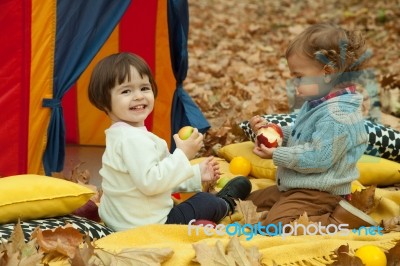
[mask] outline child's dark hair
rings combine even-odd
[[[123,52],[110,55],[99,61],[93,70],[90,80],[88,91],[88,96],[91,103],[99,109],[107,113],[111,110],[111,89],[118,85],[123,83],[127,78],[130,82],[130,68],[134,67],[142,77],[146,75],[149,79],[150,84],[155,97],[157,96],[157,85],[148,64],[140,57],[132,53]]]
[[[354,31],[350,31],[343,29],[337,25],[330,23],[318,23],[310,26],[297,36],[289,45],[286,51],[286,59],[293,53],[303,54],[310,58],[315,60],[322,65],[330,65],[339,74],[344,72],[357,71],[363,69],[365,65],[367,55],[365,47],[365,40],[359,32]]]

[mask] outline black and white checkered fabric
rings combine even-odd
[[[365,120],[365,127],[369,135],[369,141],[368,146],[364,154],[383,158],[395,161],[400,163],[400,132],[396,130],[378,123],[372,122],[368,120]],[[294,124],[296,118],[296,114],[268,114],[260,116],[272,123],[277,124],[281,126],[289,126]],[[248,138],[250,140],[254,142],[255,138],[255,134],[251,129],[248,121],[247,120],[240,123],[239,126],[243,131]]]
[[[91,240],[99,239],[113,233],[113,230],[101,224],[85,218],[72,215],[63,216],[52,218],[40,219],[32,220],[21,222],[21,226],[23,230],[25,239],[27,241],[29,240],[32,233],[36,227],[40,227],[40,229],[44,230],[56,228],[60,226],[64,226],[68,223],[78,230],[83,234],[88,234]],[[6,241],[10,237],[15,225],[14,223],[0,225],[0,241]]]

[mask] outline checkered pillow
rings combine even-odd
[[[400,132],[389,127],[387,127],[381,124],[372,122],[368,120],[365,120],[365,127],[369,135],[369,139],[368,146],[364,154],[370,155],[387,159],[395,161],[400,163]],[[263,118],[271,122],[277,124],[281,126],[290,126],[294,124],[296,118],[296,114],[267,114],[262,116]],[[244,132],[248,139],[254,142],[255,138],[255,135],[250,126],[249,121],[242,121],[239,125]]]
[[[83,234],[88,234],[91,240],[99,239],[114,232],[113,230],[101,224],[85,218],[72,215],[63,216],[52,218],[40,219],[32,220],[21,222],[21,226],[23,230],[25,239],[27,241],[29,240],[31,235],[35,228],[39,226],[43,230],[52,229],[60,226],[64,226],[68,223],[78,230]],[[13,223],[9,223],[0,225],[0,241],[9,239],[14,228],[15,224]]]

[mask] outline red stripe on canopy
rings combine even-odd
[[[132,52],[142,57],[148,64],[152,70],[154,76],[155,74],[155,45],[157,13],[157,0],[134,0],[123,16],[119,25],[120,35],[120,52]],[[148,130],[152,130],[153,118],[152,114],[146,119],[145,123]]]
[[[25,173],[27,169],[27,156],[29,105],[30,62],[30,43],[31,21],[31,8],[30,1],[21,1],[5,0],[0,2],[0,9],[2,14],[0,17],[0,24],[2,27],[0,33],[0,42],[3,46],[0,50],[0,81],[2,89],[0,96],[0,106],[3,107],[0,113],[0,145],[1,149],[0,158],[0,176],[4,176]]]

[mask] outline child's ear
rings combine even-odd
[[[328,75],[333,74],[335,72],[334,67],[328,64],[324,66],[323,69],[325,73],[323,74]]]

